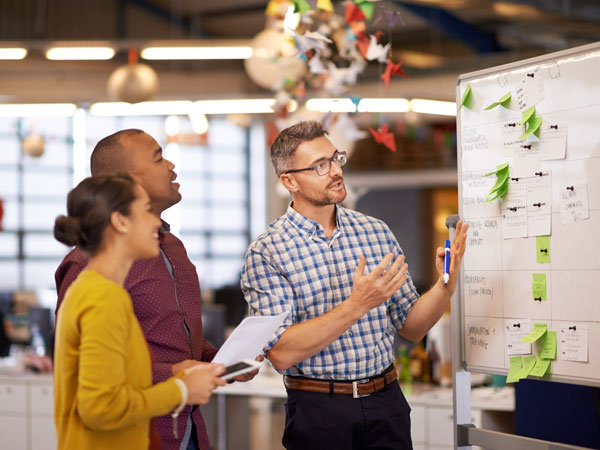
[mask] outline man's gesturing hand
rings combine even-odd
[[[405,258],[403,254],[393,261],[394,254],[389,252],[372,272],[366,275],[364,273],[366,265],[365,257],[361,255],[359,262],[353,277],[353,289],[349,300],[353,302],[361,311],[363,315],[371,309],[380,305],[392,296],[406,280],[407,264],[404,263]]]

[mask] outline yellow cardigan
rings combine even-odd
[[[150,418],[170,413],[182,400],[182,393],[173,378],[152,386],[151,361],[146,341],[134,313],[131,300],[126,290],[92,270],[84,270],[71,285],[59,310],[57,321],[54,368],[54,413],[58,444],[57,448],[68,450],[102,449],[119,450],[148,449]]]

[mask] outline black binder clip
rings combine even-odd
[[[517,125],[517,123],[509,123],[505,125],[508,127],[516,127]]]
[[[576,326],[571,326],[573,327],[569,327],[569,331],[570,330],[576,331]]]
[[[535,207],[537,207],[541,208],[541,206],[545,205],[545,203],[541,203],[542,202],[538,203],[533,203],[534,208]]]
[[[535,296],[534,301],[540,301],[540,302],[542,301],[542,297],[536,297]]]
[[[519,178],[517,177],[511,178],[512,181],[518,182],[519,180]]]
[[[521,326],[521,324],[520,323],[517,323],[513,324],[513,327],[517,327],[520,328]]]
[[[527,73],[527,77],[534,78],[535,74],[533,73]]]
[[[541,254],[542,253],[546,253],[546,254],[548,253],[548,249],[540,249]]]
[[[550,129],[554,129],[558,130],[558,125],[550,125],[549,129],[550,127]]]
[[[533,145],[530,144],[526,145],[521,145],[522,148],[530,150],[532,146]]]
[[[544,176],[543,172],[535,172],[534,175],[542,177],[543,176]]]
[[[574,186],[567,186],[566,188],[567,190],[574,191]]]
[[[515,212],[517,211],[517,207],[509,207],[508,209],[511,211]]]

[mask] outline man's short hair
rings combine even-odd
[[[317,138],[325,136],[327,132],[323,127],[321,123],[316,121],[303,121],[289,127],[280,132],[271,146],[270,151],[271,161],[278,177],[285,171],[291,169],[292,157],[299,145],[304,142],[311,141]]]
[[[126,129],[117,132],[104,138],[97,143],[91,155],[90,166],[92,176],[98,176],[113,175],[117,173],[128,172],[129,168],[129,162],[127,153],[121,139],[139,135],[146,132],[138,129]]]

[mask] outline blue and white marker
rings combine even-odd
[[[449,280],[449,276],[450,254],[450,240],[446,240],[445,245],[445,250],[444,271],[443,280],[444,278],[444,283],[446,286]]]

